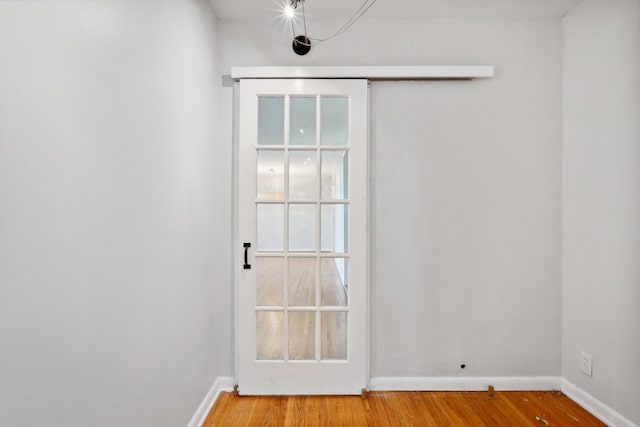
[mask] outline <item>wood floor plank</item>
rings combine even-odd
[[[542,426],[547,425],[575,425],[568,420],[564,420],[562,414],[555,410],[552,405],[548,405],[543,403],[540,398],[540,394],[532,392],[515,393],[513,392],[505,392],[501,394],[509,403],[512,407],[517,409],[529,421]]]
[[[504,412],[496,409],[494,400],[496,399],[496,395],[490,397],[488,393],[467,393],[465,395],[473,411],[482,419],[484,424],[488,427],[493,426],[508,426],[513,425],[513,423]]]
[[[575,402],[568,398],[562,399],[551,399],[552,394],[542,394],[538,396],[538,398],[545,401],[542,405],[550,406],[561,414],[562,414],[562,420],[568,425],[581,425],[597,427],[603,424],[597,419],[584,411],[585,410]]]
[[[601,427],[605,425],[560,392],[497,392],[492,396],[485,392],[371,392],[365,401],[358,396],[307,396],[257,397],[235,396],[230,393],[222,393],[204,423],[204,427],[221,426],[296,426],[320,427],[325,426],[419,427],[426,426],[518,427],[523,426],[543,427],[548,426],[574,426]]]
[[[280,426],[286,409],[286,402],[284,399],[277,397],[266,397],[262,399],[259,399],[249,420],[247,425],[263,426],[267,427],[276,426]]]
[[[449,425],[451,422],[445,411],[439,403],[438,405],[438,397],[442,393],[434,394],[416,392],[419,397],[419,415],[421,419],[424,419],[425,423],[432,425],[440,425],[442,426]],[[394,398],[391,394],[390,398]]]
[[[479,427],[484,427],[486,426],[479,414],[475,412],[468,393],[457,392],[451,394],[451,397],[441,399],[440,401],[444,403],[448,408],[449,412],[457,414],[462,421],[463,426],[464,425]]]
[[[542,413],[530,413],[524,409],[521,403],[512,401],[508,397],[510,392],[501,392],[496,394],[497,399],[495,401],[496,406],[501,410],[506,417],[512,421],[514,426],[542,426],[546,424],[536,418],[536,416],[545,415]]]

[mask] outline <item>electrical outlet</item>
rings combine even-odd
[[[589,376],[592,376],[592,356],[589,354],[583,351],[581,351],[580,364],[580,370],[584,373]]]

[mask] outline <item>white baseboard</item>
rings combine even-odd
[[[561,384],[561,391],[566,395],[603,422],[612,427],[638,427],[637,425],[614,410],[610,407],[575,385],[563,378]]]
[[[233,377],[218,377],[207,394],[206,395],[186,427],[201,427],[221,392],[226,391],[233,391],[235,381]]]
[[[487,390],[489,385],[493,385],[496,390],[509,391],[528,391],[551,390],[559,390],[561,386],[561,377],[372,377],[370,383],[371,390],[386,391],[480,391]]]

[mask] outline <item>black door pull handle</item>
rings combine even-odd
[[[243,242],[244,252],[244,262],[243,269],[248,270],[246,269],[251,269],[251,265],[249,264],[248,263],[248,249],[251,247],[251,243],[245,242],[244,244]]]

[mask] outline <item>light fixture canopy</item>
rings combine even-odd
[[[305,35],[298,35],[293,39],[292,45],[293,51],[297,54],[302,56],[307,54],[311,49],[311,42],[309,38]]]

